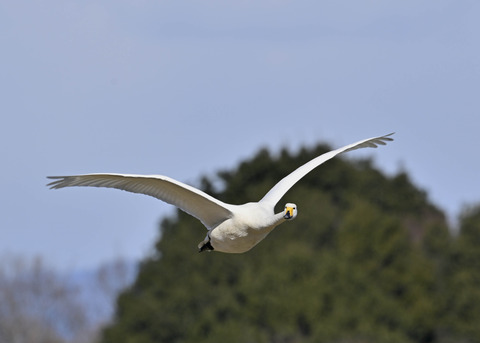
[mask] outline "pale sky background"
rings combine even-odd
[[[0,1],[0,27],[1,201],[0,255],[15,254],[26,256],[42,255],[57,268],[89,268],[116,257],[139,260],[149,252],[155,242],[161,217],[172,213],[172,207],[150,197],[105,189],[74,188],[52,191],[46,187],[46,176],[98,172],[163,174],[197,186],[201,175],[213,176],[219,170],[233,167],[265,146],[276,152],[286,145],[293,150],[325,141],[335,148],[365,138],[395,131],[395,142],[379,149],[350,152],[348,158],[372,156],[377,166],[391,175],[405,168],[417,186],[427,191],[431,200],[455,219],[464,205],[480,202],[478,140],[480,117],[480,2],[451,0],[409,1],[276,1],[272,0],[240,1],[149,1],[143,0],[79,1]],[[192,239],[192,255],[205,232]]]

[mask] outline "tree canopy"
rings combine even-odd
[[[444,214],[429,201],[426,193],[414,186],[405,171],[389,177],[374,167],[371,160],[348,160],[342,157],[329,161],[309,174],[290,190],[278,204],[278,211],[288,202],[295,202],[300,210],[296,220],[281,225],[256,247],[244,254],[198,253],[195,245],[204,238],[205,229],[198,220],[180,211],[162,221],[154,255],[142,261],[137,279],[119,298],[114,322],[103,331],[103,343],[197,342],[429,342],[480,342],[480,249],[480,209],[474,208],[464,212],[457,236],[450,233]],[[274,156],[264,148],[251,159],[243,162],[234,170],[222,171],[213,178],[202,178],[202,189],[224,201],[237,204],[259,200],[276,182],[302,164],[330,149],[323,144],[310,149],[303,149],[294,154],[286,150]],[[221,191],[213,187],[219,179],[223,185]]]

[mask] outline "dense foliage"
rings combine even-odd
[[[429,203],[426,193],[416,188],[404,172],[389,178],[375,168],[368,159],[354,162],[336,157],[308,175],[289,191],[278,205],[279,212],[287,200],[298,204],[299,214],[295,220],[281,225],[251,251],[238,256],[213,252],[198,254],[195,245],[204,238],[205,230],[199,221],[179,211],[176,217],[164,219],[161,225],[161,237],[156,244],[156,255],[142,262],[136,282],[118,298],[115,322],[104,331],[103,343],[197,342],[480,342],[480,210],[473,208],[462,214],[459,235],[450,234],[442,212]],[[217,177],[223,182],[225,188],[217,192],[213,186],[218,180],[203,179],[203,189],[226,202],[239,203],[258,200],[281,178],[305,162],[329,149],[324,145],[310,150],[304,149],[293,155],[285,150],[275,157],[263,149],[252,159],[240,164],[237,170],[220,172]]]

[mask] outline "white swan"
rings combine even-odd
[[[312,170],[321,164],[339,154],[344,152],[366,147],[375,148],[379,145],[385,145],[387,141],[392,141],[391,134],[363,140],[323,154],[303,165],[281,180],[258,202],[253,202],[240,205],[227,204],[193,187],[165,176],[157,175],[101,174],[94,174],[48,177],[57,180],[47,184],[53,189],[75,186],[87,186],[115,188],[131,192],[149,195],[176,206],[200,220],[208,230],[206,238],[198,245],[199,251],[212,250],[229,253],[242,253],[249,250],[262,240],[278,225],[297,216],[297,208],[295,204],[287,203],[283,212],[274,214],[274,206],[293,185]]]

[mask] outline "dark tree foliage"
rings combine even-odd
[[[447,302],[445,308],[446,319],[444,327],[446,336],[453,336],[454,338],[450,341],[473,342],[480,342],[480,295],[480,206],[477,207],[466,209],[460,219],[460,231],[458,235],[454,240],[451,247],[447,267],[448,278],[447,291]],[[462,340],[458,339],[459,335]]]
[[[204,238],[205,230],[199,221],[180,211],[173,217],[164,219],[160,226],[161,237],[156,244],[156,254],[142,262],[137,281],[118,298],[115,321],[103,331],[103,343],[200,342],[333,342],[480,342],[480,336],[480,210],[472,210],[464,215],[458,237],[451,237],[443,213],[428,201],[426,193],[415,187],[404,172],[388,178],[367,160],[353,162],[337,157],[309,174],[290,190],[278,205],[279,212],[286,201],[298,204],[299,214],[295,220],[281,225],[251,251],[238,255],[213,252],[198,254],[196,244]],[[253,158],[240,164],[236,170],[219,172],[215,181],[203,177],[202,188],[222,200],[237,204],[259,200],[276,182],[302,164],[330,149],[322,145],[311,149],[303,149],[294,155],[286,150],[274,157],[266,150],[262,150]],[[224,189],[218,191],[213,185],[223,181]]]

